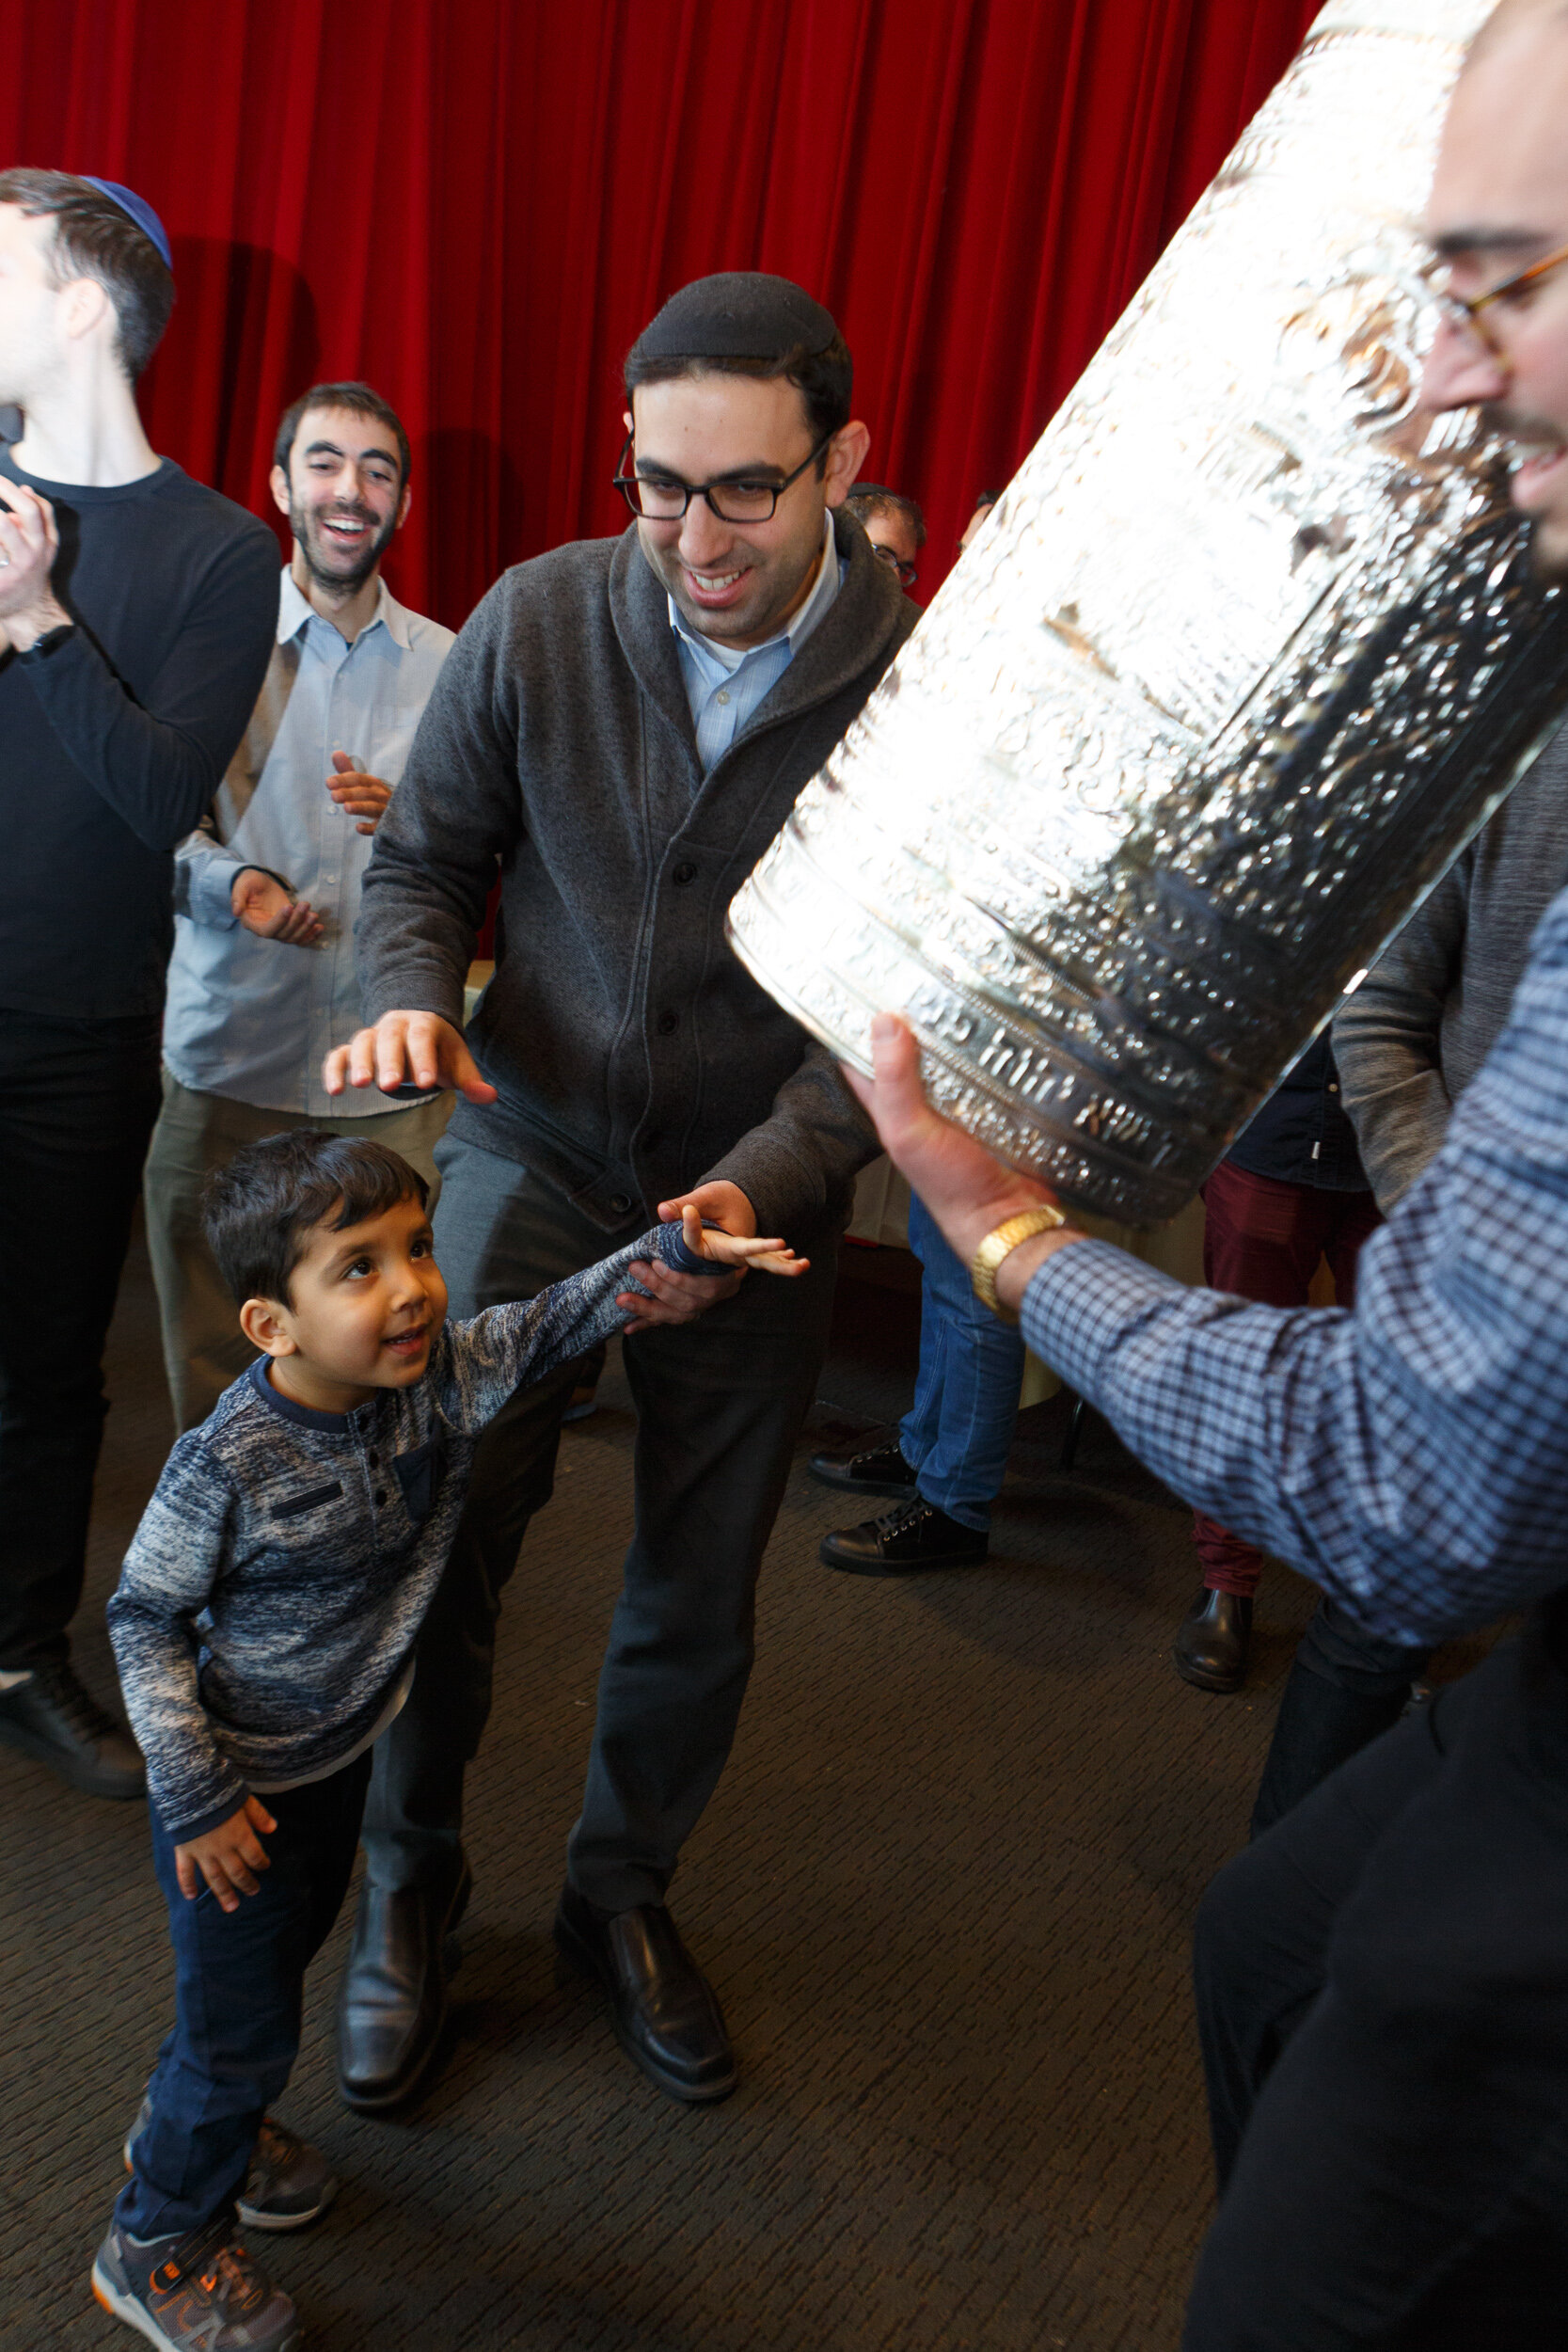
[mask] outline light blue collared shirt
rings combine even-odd
[[[701,768],[705,776],[742,731],[836,597],[849,563],[836,556],[832,512],[825,516],[824,548],[813,588],[786,628],[762,644],[745,651],[723,647],[689,628],[672,596],[669,600],[670,621],[676,639],[683,680],[692,716]]]
[[[164,1033],[165,1060],[182,1084],[262,1107],[321,1117],[372,1116],[395,1107],[372,1089],[330,1099],[320,1086],[322,1058],[361,1026],[353,938],[363,876],[374,843],[331,798],[326,784],[336,749],[354,755],[365,771],[396,787],[402,776],[417,726],[454,635],[400,605],[382,582],[375,614],[351,645],[309,603],[284,569],[276,645],[257,710],[220,788],[214,813],[215,834],[193,833],[176,853],[176,943],[169,969]],[[260,938],[238,924],[230,908],[233,877],[244,866],[260,866],[282,877],[324,918],[324,939],[312,949]]]

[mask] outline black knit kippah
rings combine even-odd
[[[668,301],[634,343],[628,361],[720,358],[776,360],[802,348],[813,355],[827,349],[838,333],[832,316],[792,280],[762,272],[729,272],[707,276],[684,287]]]

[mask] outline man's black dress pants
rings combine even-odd
[[[148,1144],[160,1102],[158,1014],[78,1022],[0,1009],[0,1670],[29,1669],[63,1661],[69,1653],[68,1627],[80,1600],[88,1518],[105,1409],[101,1365]]]
[[[730,1752],[752,1660],[755,1581],[824,1355],[832,1298],[837,1232],[785,1236],[813,1264],[798,1280],[749,1274],[737,1293],[687,1326],[653,1329],[624,1341],[624,1364],[636,1406],[635,1527],[604,1660],[582,1811],[569,1842],[568,1876],[583,1896],[610,1912],[661,1901],[684,1841],[710,1797]],[[415,1679],[405,1708],[378,1743],[363,1833],[370,1876],[381,1887],[452,1884],[466,1769],[487,1721],[499,1598],[531,1517],[550,1499],[561,1419],[576,1375],[569,1366],[515,1396],[485,1433],[451,1555],[420,1638]],[[436,1221],[436,1248],[455,1317],[539,1290],[640,1235],[641,1216],[610,1235],[517,1164],[448,1136],[436,1151],[444,1182]]]
[[[1555,1661],[1567,1614],[1561,1596],[1479,1669],[1353,1758],[1218,1875],[1199,1912],[1196,1987],[1222,2199],[1188,2307],[1185,2352],[1338,2352],[1354,2344],[1401,2352],[1543,2352],[1568,2340],[1568,1679]]]

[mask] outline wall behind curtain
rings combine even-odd
[[[1319,0],[402,0],[398,8],[321,0],[0,0],[0,159],[107,175],[145,193],[171,230],[180,295],[173,325],[143,389],[150,437],[192,471],[261,512],[276,416],[313,378],[364,375],[394,401],[415,439],[415,507],[388,571],[404,598],[456,626],[501,567],[564,539],[615,531],[625,518],[608,484],[621,438],[618,361],[641,325],[675,286],[711,269],[764,266],[803,281],[837,316],[857,360],[857,409],[872,429],[869,473],[922,499],[933,539],[917,595],[939,581],[976,487],[1009,475],[1299,44]]]

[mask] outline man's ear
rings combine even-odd
[[[275,463],[269,473],[269,485],[277,506],[285,516],[290,516],[291,504],[289,477],[283,467]]]
[[[299,1351],[297,1343],[288,1328],[289,1311],[277,1302],[261,1297],[250,1297],[241,1306],[239,1318],[243,1333],[251,1344],[272,1358],[284,1358]]]
[[[394,523],[394,529],[399,530],[403,527],[410,508],[411,501],[411,486],[406,485],[402,489]]]
[[[825,501],[829,508],[836,508],[842,504],[865,464],[871,442],[870,431],[863,421],[851,421],[837,432],[830,445],[824,479]]]
[[[87,336],[107,322],[111,337],[118,333],[119,324],[112,299],[103,286],[96,279],[85,277],[71,280],[63,289],[63,323],[66,334],[74,340]]]

